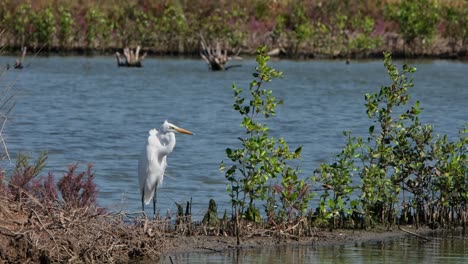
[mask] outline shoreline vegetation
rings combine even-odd
[[[3,31],[0,40],[3,53],[18,54],[24,46],[33,53],[71,55],[93,55],[112,54],[127,47],[132,48],[139,46],[151,56],[176,56],[199,57],[202,38],[212,47],[218,44],[231,55],[254,56],[257,47],[265,45],[271,48],[274,54],[282,58],[301,59],[328,58],[357,59],[362,58],[382,58],[382,51],[391,50],[395,58],[441,58],[466,59],[468,55],[468,2],[461,0],[423,0],[401,1],[397,0],[371,1],[334,0],[328,1],[296,0],[269,1],[265,0],[209,1],[194,0],[132,1],[115,0],[103,1],[74,1],[68,0],[22,1],[4,0],[0,5],[0,24]]]

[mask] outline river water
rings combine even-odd
[[[239,116],[232,108],[233,100],[232,83],[247,89],[255,63],[251,59],[232,63],[243,65],[224,72],[210,72],[202,60],[146,58],[143,68],[117,68],[113,57],[37,57],[29,60],[30,66],[22,70],[10,70],[1,76],[0,87],[13,87],[16,105],[3,132],[10,154],[14,157],[19,151],[36,158],[40,151],[48,151],[48,163],[42,174],[53,173],[57,179],[65,172],[68,165],[78,162],[80,170],[85,170],[85,163],[94,164],[97,185],[99,189],[98,203],[112,211],[139,212],[140,206],[137,173],[138,158],[150,128],[158,128],[166,120],[194,132],[194,136],[178,135],[175,151],[170,155],[163,188],[159,192],[158,207],[163,215],[176,212],[175,202],[183,204],[191,198],[193,218],[202,218],[211,197],[217,200],[219,212],[230,209],[224,176],[219,170],[219,164],[223,159],[226,163],[225,148],[239,146],[238,137],[242,135]],[[378,92],[379,86],[389,83],[382,61],[358,61],[347,65],[342,61],[294,61],[282,60],[270,62],[273,67],[284,72],[284,79],[274,81],[265,88],[271,88],[276,96],[284,100],[284,105],[278,107],[277,116],[268,120],[272,136],[284,138],[292,148],[303,145],[301,164],[302,177],[310,176],[320,163],[331,161],[344,145],[343,130],[352,130],[355,135],[365,136],[369,125],[364,106],[364,93]],[[188,254],[176,256],[177,263],[453,263],[467,263],[467,241],[462,238],[424,242],[408,237],[389,240],[346,244],[328,247],[297,247],[269,248],[253,251],[236,251],[199,255]],[[413,100],[419,100],[424,109],[420,117],[421,122],[433,124],[435,133],[447,134],[452,141],[468,119],[468,63],[439,60],[410,62],[419,69],[414,76],[416,86],[410,92]],[[0,64],[13,63],[13,57],[0,57]],[[3,169],[12,170],[13,164],[3,161]]]

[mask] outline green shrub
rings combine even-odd
[[[282,102],[274,97],[271,90],[263,89],[264,85],[276,78],[282,77],[282,73],[266,65],[270,57],[265,54],[267,47],[262,47],[257,50],[257,64],[254,75],[255,79],[250,84],[247,97],[243,95],[244,90],[233,85],[235,101],[233,108],[242,116],[241,126],[245,128],[246,137],[239,138],[242,147],[238,149],[226,149],[227,156],[233,164],[227,166],[221,161],[220,169],[225,172],[225,176],[229,183],[227,187],[230,196],[233,209],[233,217],[258,222],[260,218],[260,211],[256,204],[256,202],[268,200],[268,194],[279,195],[282,203],[282,218],[286,212],[290,213],[295,209],[301,212],[305,211],[304,207],[307,203],[299,200],[307,196],[303,194],[298,194],[300,190],[304,191],[304,183],[297,179],[297,170],[290,167],[287,162],[300,157],[301,147],[292,152],[282,137],[276,141],[274,137],[269,137],[268,132],[269,128],[262,121],[275,115],[275,108]],[[283,177],[278,190],[272,194],[269,181],[279,176]],[[272,207],[267,206],[267,215],[274,213]],[[276,204],[275,198],[269,198],[269,205]],[[290,187],[299,187],[299,190]],[[290,192],[297,192],[297,195]]]

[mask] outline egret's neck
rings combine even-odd
[[[174,148],[176,143],[175,134],[172,132],[167,132],[161,137],[163,137],[161,141],[163,146],[163,147],[161,150],[161,151],[163,155],[167,155],[172,152]]]

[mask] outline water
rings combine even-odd
[[[355,264],[366,263],[380,264],[387,263],[422,263],[427,264],[431,263],[450,264],[460,264],[468,262],[468,240],[459,233],[451,234],[444,234],[440,233],[433,236],[431,241],[427,241],[411,236],[397,237],[381,240],[375,240],[363,242],[351,242],[328,246],[321,245],[316,246],[312,245],[270,247],[254,250],[234,250],[212,253],[189,253],[174,255],[170,256],[175,264],[189,263],[193,264],[200,263],[242,263],[246,264],[253,263],[259,264],[306,263],[327,263],[346,264],[351,263]],[[171,263],[169,256],[165,256],[159,263]]]
[[[137,212],[140,208],[137,174],[138,158],[150,128],[158,128],[166,120],[194,132],[194,136],[178,135],[175,150],[169,157],[163,188],[159,191],[158,207],[164,216],[168,209],[172,215],[176,210],[175,202],[184,204],[192,197],[194,218],[202,218],[211,197],[218,201],[218,211],[230,210],[229,198],[225,190],[226,182],[218,164],[223,160],[227,162],[225,148],[239,146],[237,137],[241,136],[240,117],[232,108],[233,94],[231,87],[234,82],[240,87],[247,88],[255,62],[251,60],[233,62],[243,65],[225,72],[210,72],[202,60],[174,59],[145,59],[143,68],[117,68],[114,57],[37,57],[30,60],[31,66],[20,71],[12,69],[3,75],[0,85],[14,83],[16,107],[11,114],[4,132],[10,154],[24,152],[36,157],[39,151],[46,150],[49,156],[48,163],[43,175],[50,171],[57,179],[64,173],[68,165],[78,162],[80,170],[85,170],[85,163],[93,163],[99,192],[98,203],[112,211]],[[285,101],[277,110],[278,116],[269,120],[272,136],[283,136],[291,147],[303,146],[301,165],[302,177],[310,176],[321,162],[330,162],[344,145],[343,130],[353,130],[354,135],[365,135],[370,124],[365,113],[364,96],[365,92],[377,92],[380,85],[389,83],[382,61],[353,62],[348,66],[342,61],[283,61],[272,61],[271,65],[284,72],[285,78],[270,83],[275,95]],[[424,110],[420,118],[422,122],[433,124],[435,132],[447,134],[453,140],[468,118],[468,73],[468,64],[454,61],[424,61],[412,63],[419,71],[414,75],[416,87],[411,91],[412,97],[420,101]],[[1,57],[0,65],[14,62],[13,57]]]

